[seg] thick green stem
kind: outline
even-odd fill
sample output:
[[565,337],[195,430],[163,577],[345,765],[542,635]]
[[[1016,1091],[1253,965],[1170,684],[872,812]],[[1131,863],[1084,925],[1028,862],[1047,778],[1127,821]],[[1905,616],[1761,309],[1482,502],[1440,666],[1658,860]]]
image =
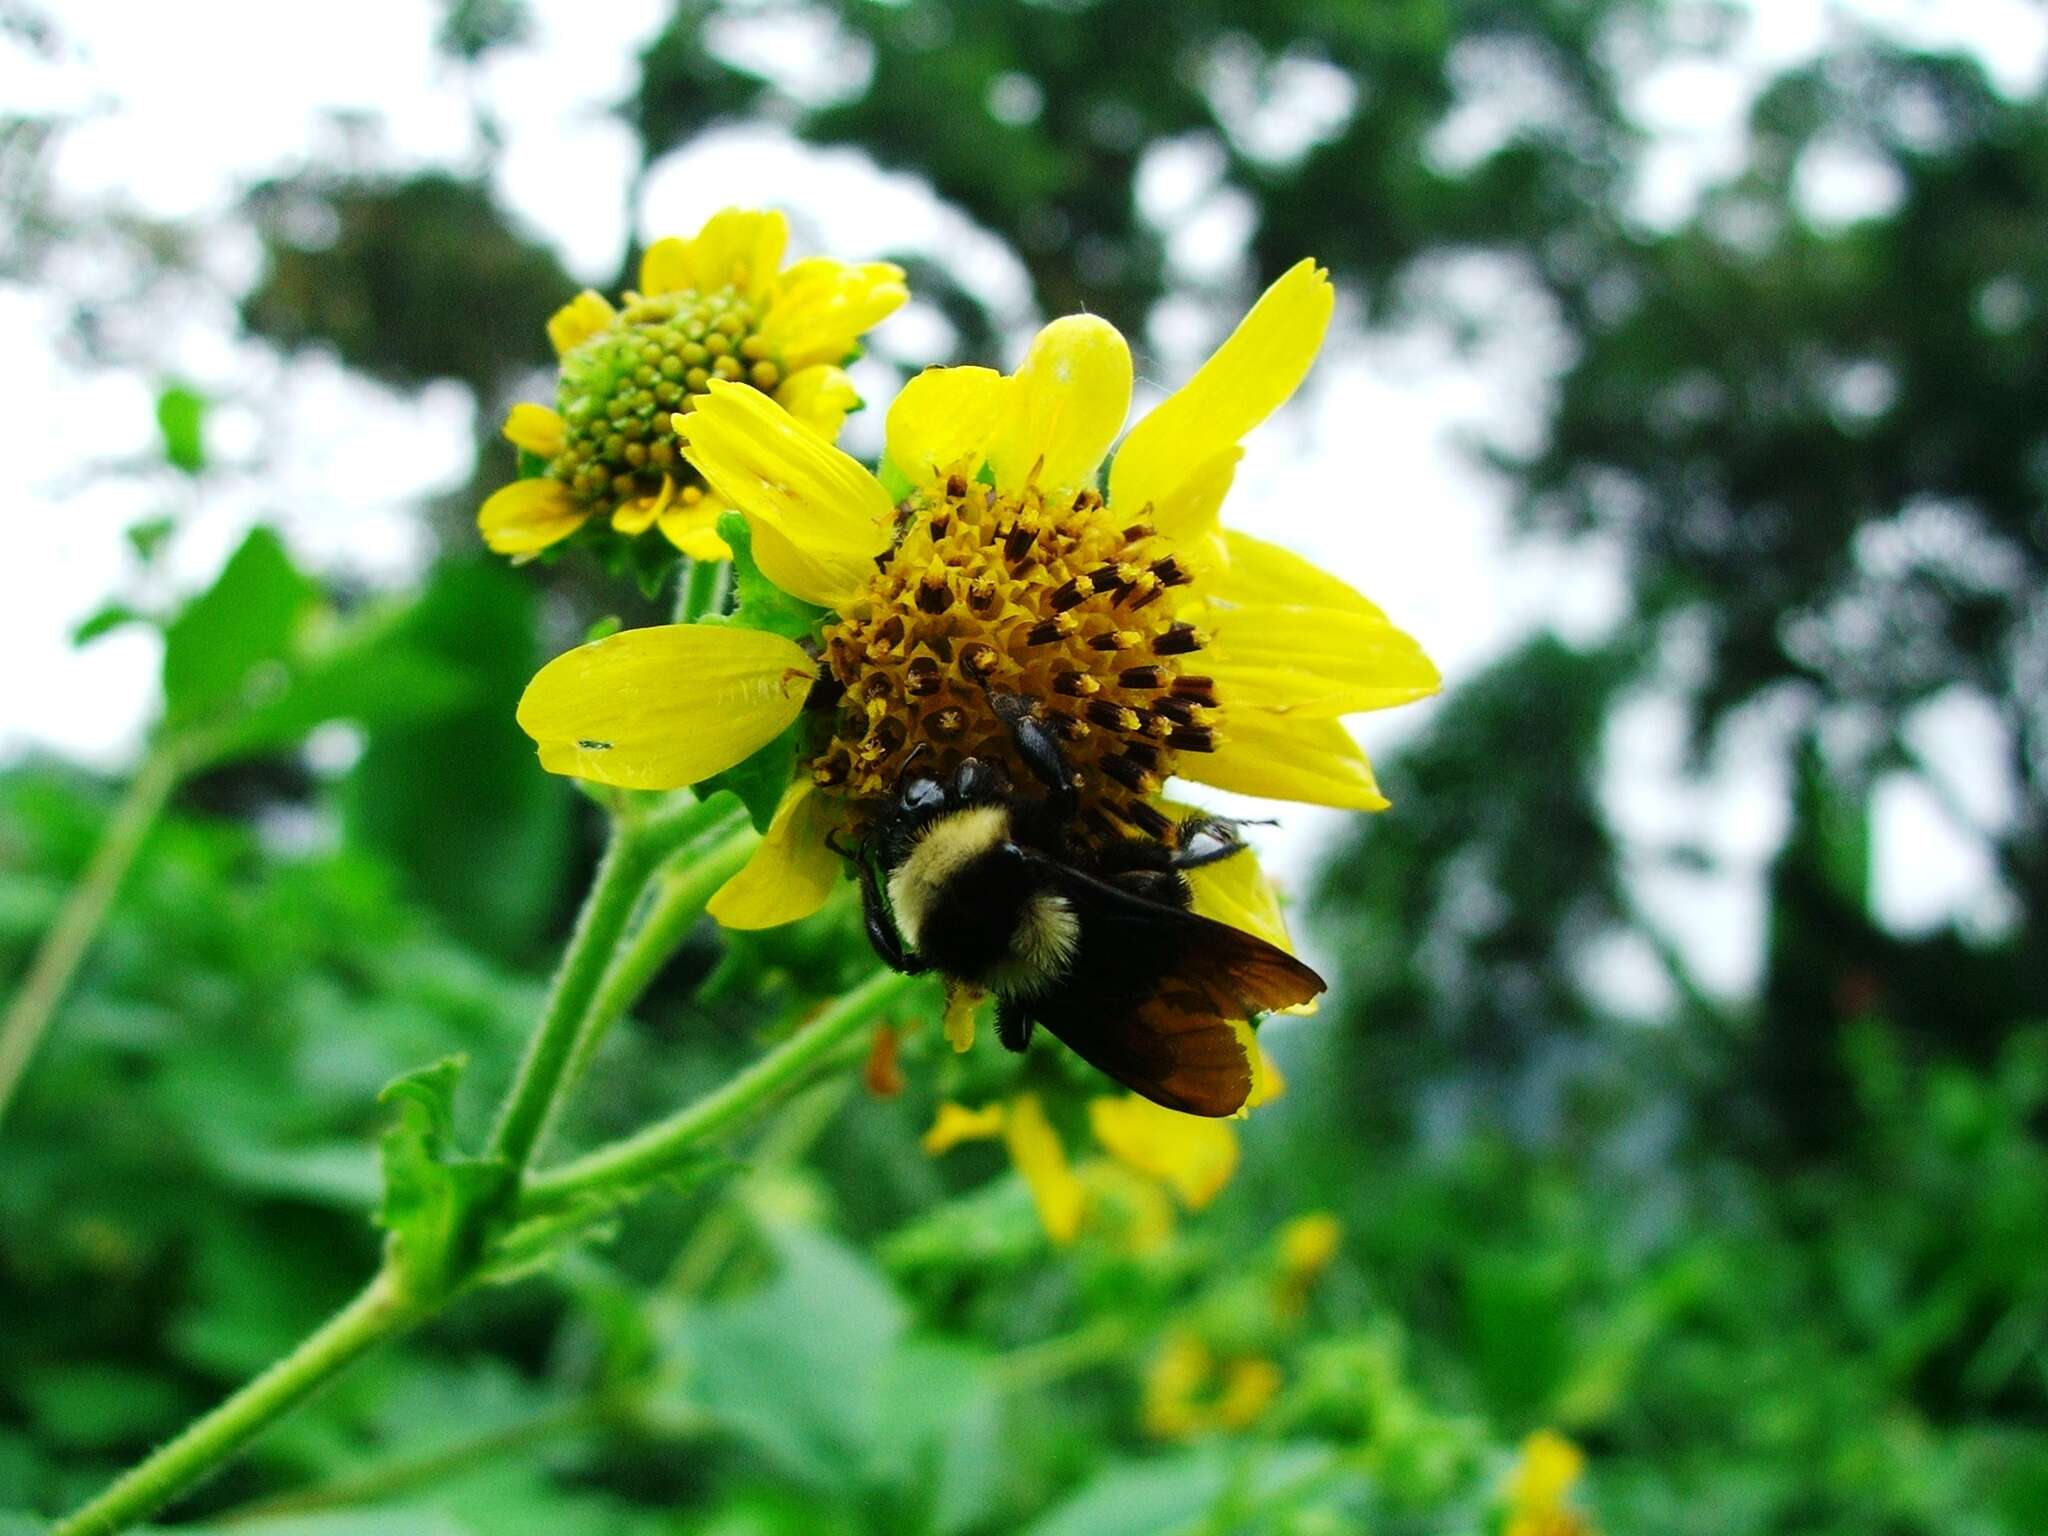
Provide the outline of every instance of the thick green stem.
[[521,1169],[532,1159],[553,1107],[576,1040],[647,881],[671,851],[728,813],[723,805],[691,803],[643,817],[622,815],[614,821],[613,835],[560,964],[542,1018],[531,1039],[492,1136],[489,1151]]
[[678,855],[674,864],[661,875],[646,914],[607,970],[576,1038],[562,1084],[564,1094],[580,1076],[611,1026],[631,1010],[701,917],[716,891],[745,864],[760,840],[741,809],[734,809]]
[[9,1104],[50,1021],[65,994],[146,837],[189,766],[189,758],[161,747],[146,758],[105,826],[101,840],[77,885],[68,894],[0,1024],[0,1119],[4,1119]]
[[377,1344],[407,1329],[423,1315],[403,1303],[382,1273],[366,1289],[291,1352],[109,1486],[100,1495],[51,1527],[48,1536],[110,1536],[140,1523],[233,1456],[248,1441]]
[[568,1164],[529,1176],[521,1199],[521,1216],[545,1213],[583,1194],[652,1178],[680,1163],[711,1138],[751,1117],[803,1081],[839,1048],[876,1022],[880,1014],[919,984],[914,979],[884,970],[831,1004],[815,1020],[735,1077],[676,1114]]

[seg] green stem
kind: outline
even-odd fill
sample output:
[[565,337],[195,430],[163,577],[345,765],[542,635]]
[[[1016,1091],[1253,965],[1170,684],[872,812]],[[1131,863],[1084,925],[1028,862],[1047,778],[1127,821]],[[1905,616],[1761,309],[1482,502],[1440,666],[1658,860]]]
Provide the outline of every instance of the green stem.
[[690,802],[642,817],[623,813],[614,820],[612,837],[559,966],[547,1004],[494,1129],[488,1151],[522,1169],[533,1157],[554,1104],[577,1037],[648,879],[670,852],[728,813],[723,805]]
[[564,1093],[579,1078],[612,1025],[631,1010],[698,921],[715,892],[750,859],[759,840],[743,810],[735,809],[701,835],[659,879],[651,905],[604,975],[574,1043],[562,1083]]
[[4,1115],[34,1053],[144,841],[192,761],[187,756],[163,747],[149,753],[107,822],[100,841],[79,882],[70,890],[0,1024],[0,1120]]
[[255,1500],[213,1517],[211,1524],[227,1525],[377,1502],[435,1481],[473,1465],[563,1434],[604,1423],[615,1410],[610,1399],[589,1397],[537,1415],[453,1441],[437,1449],[413,1456],[395,1457],[324,1484]]
[[530,1176],[523,1191],[520,1212],[525,1217],[555,1209],[582,1194],[653,1178],[683,1160],[705,1142],[751,1117],[804,1079],[839,1048],[875,1022],[881,1011],[896,1003],[918,983],[912,978],[884,970],[828,1006],[817,1018],[735,1077],[674,1115],[563,1166]]
[[141,1522],[227,1460],[262,1430],[376,1345],[418,1322],[422,1314],[403,1302],[382,1273],[365,1290],[283,1358],[117,1480],[93,1500],[52,1526],[47,1536],[109,1536]]
[[694,622],[716,611],[722,604],[724,575],[728,567],[726,561],[690,559],[679,586],[675,618],[677,622]]

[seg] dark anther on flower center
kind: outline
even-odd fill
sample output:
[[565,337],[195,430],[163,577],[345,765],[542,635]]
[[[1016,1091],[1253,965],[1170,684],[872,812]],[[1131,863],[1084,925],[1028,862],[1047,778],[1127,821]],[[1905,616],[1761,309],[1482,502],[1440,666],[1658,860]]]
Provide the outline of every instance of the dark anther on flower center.
[[549,473],[568,487],[580,508],[595,513],[659,493],[664,476],[679,485],[696,484],[696,476],[683,461],[669,423],[672,413],[692,411],[713,378],[745,382],[772,391],[782,380],[781,368],[757,332],[760,318],[753,303],[728,286],[706,296],[690,291],[629,297],[617,322],[576,347],[564,359],[557,403],[567,429],[567,447],[550,465]]
[[917,772],[946,775],[967,755],[1000,760],[1021,787],[1033,783],[989,701],[992,695],[1024,695],[1059,736],[1080,779],[1083,836],[1172,836],[1172,821],[1146,801],[1174,772],[1177,752],[1214,750],[1220,705],[1213,680],[1180,670],[1204,639],[1157,600],[1192,578],[1184,560],[1161,549],[1149,525],[1113,523],[1095,492],[1055,500],[1031,489],[1004,496],[962,474],[953,474],[937,499],[909,503],[900,545],[880,559],[867,592],[825,630],[825,665],[842,690],[811,775],[819,786],[853,801],[857,819],[891,790],[914,754]]

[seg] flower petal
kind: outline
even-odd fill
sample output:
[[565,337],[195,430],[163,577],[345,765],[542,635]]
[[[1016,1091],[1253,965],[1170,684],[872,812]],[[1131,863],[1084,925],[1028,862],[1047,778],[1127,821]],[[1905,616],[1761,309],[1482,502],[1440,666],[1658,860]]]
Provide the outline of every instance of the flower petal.
[[652,296],[687,289],[694,285],[690,261],[690,241],[680,237],[668,236],[654,241],[643,253],[640,270],[639,287],[642,294]]
[[519,480],[491,494],[479,511],[478,526],[489,548],[498,554],[530,555],[567,537],[583,524],[587,514],[576,506],[567,488],[550,476]]
[[563,452],[566,446],[566,423],[556,411],[546,406],[533,403],[519,403],[512,406],[502,429],[503,436],[517,448],[545,459],[551,459]]
[[635,789],[669,789],[690,785],[737,763],[781,732],[797,717],[814,679],[815,664],[796,643],[774,634],[720,625],[678,624],[628,630],[577,648],[549,662],[530,682],[517,708],[518,724],[539,744],[541,763],[552,772]]
[[587,288],[552,316],[547,325],[548,334],[558,356],[565,355],[590,337],[610,327],[617,320],[617,312],[603,296]]
[[1006,382],[995,370],[978,367],[928,368],[906,382],[889,409],[886,430],[888,460],[914,483],[928,486],[962,464],[971,476],[984,459],[1005,399]]
[[952,1101],[944,1101],[939,1105],[934,1123],[923,1135],[920,1145],[928,1156],[938,1156],[965,1142],[994,1139],[1003,1133],[1006,1115],[1002,1103],[991,1103],[978,1109],[972,1109]]
[[1384,810],[1390,803],[1380,794],[1365,754],[1338,721],[1272,713],[1254,708],[1228,709],[1218,750],[1210,754],[1182,754],[1177,771],[1190,780],[1241,793],[1364,811]]
[[848,264],[820,256],[797,263],[784,272],[769,300],[759,334],[787,371],[796,372],[819,363],[842,363],[855,350],[859,337],[901,306],[909,298],[903,270],[891,263]]
[[[1232,1020],[1231,1026],[1245,1052],[1252,1069],[1252,1082],[1250,1090],[1237,1118],[1242,1118],[1251,1110],[1282,1096],[1286,1090],[1286,1082],[1277,1065],[1259,1042],[1257,1032],[1247,1020]],[[1286,1011],[1290,1014],[1313,1013],[1316,1003],[1311,1002]]]
[[1092,486],[1103,458],[1122,426],[1131,399],[1132,367],[1128,346],[1116,328],[1092,315],[1075,315],[1055,320],[1040,331],[1010,384],[987,452],[1000,490],[1014,491],[1031,482],[1050,492]]
[[613,529],[628,536],[637,536],[658,521],[671,503],[675,490],[674,482],[664,474],[659,492],[655,495],[638,497],[622,504],[614,510],[611,521]]
[[755,559],[769,579],[786,592],[829,608],[841,607],[862,591],[873,572],[872,558],[887,547],[894,513],[888,494],[858,462],[801,426],[781,407],[750,386],[714,380],[694,411],[674,418],[675,429],[685,442],[685,455],[717,492],[750,519]]
[[1230,700],[1255,701],[1262,708],[1320,719],[1399,705],[1434,694],[1441,687],[1441,676],[1414,639],[1394,626],[1382,613],[1303,606],[1250,604],[1237,608],[1211,608],[1201,618],[1210,641],[1205,664]]
[[778,274],[788,241],[788,222],[780,211],[727,208],[712,216],[694,239],[687,243],[687,266],[692,286],[705,295],[729,285],[751,300],[763,297]]
[[1013,1164],[1029,1189],[1046,1232],[1055,1244],[1069,1243],[1078,1232],[1085,1199],[1085,1189],[1068,1164],[1062,1144],[1035,1094],[1023,1094],[1010,1101],[1005,1119],[1004,1135]]
[[1282,404],[1299,385],[1321,345],[1335,301],[1325,270],[1304,259],[1269,288],[1225,342],[1193,377],[1134,428],[1117,455],[1110,478],[1111,500],[1130,510],[1166,503],[1193,468],[1203,465],[1219,450],[1234,445]]
[[1210,564],[1219,567],[1224,563],[1222,550],[1207,548],[1221,537],[1220,508],[1232,484],[1243,450],[1233,445],[1193,469],[1168,496],[1149,504],[1149,513],[1138,507],[1125,508],[1135,520],[1142,515],[1161,534],[1196,553]]
[[1358,612],[1384,619],[1381,609],[1336,576],[1291,550],[1231,529],[1222,536],[1229,563],[1208,585],[1213,594],[1238,604],[1301,605]]
[[826,841],[838,821],[830,802],[806,776],[793,781],[784,794],[765,834],[750,860],[722,886],[707,905],[708,913],[726,928],[750,930],[777,926],[812,915],[827,901],[842,873],[842,862]]
[[1238,1135],[1228,1121],[1180,1114],[1133,1094],[1095,1098],[1088,1103],[1091,1131],[1107,1151],[1132,1168],[1168,1184],[1187,1208],[1197,1210],[1214,1199],[1227,1183],[1239,1163]]
[[[1254,852],[1248,848],[1231,856],[1185,871],[1196,913],[1247,932],[1291,954],[1295,953],[1283,916],[1279,897],[1260,866]],[[1186,808],[1169,805],[1164,808],[1178,821]]]
[[848,414],[862,406],[862,399],[850,376],[836,365],[817,365],[792,375],[774,392],[774,397],[794,418],[830,443],[836,439]]
[[729,507],[721,498],[702,492],[699,487],[686,487],[660,516],[659,529],[669,542],[690,558],[701,560],[723,560],[731,558],[732,552],[717,532],[717,520]]

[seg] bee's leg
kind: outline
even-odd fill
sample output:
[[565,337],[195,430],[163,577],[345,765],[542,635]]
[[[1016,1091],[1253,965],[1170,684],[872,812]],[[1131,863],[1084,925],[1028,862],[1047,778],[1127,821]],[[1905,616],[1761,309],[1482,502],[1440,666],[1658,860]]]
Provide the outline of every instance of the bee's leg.
[[1184,871],[1216,863],[1244,851],[1247,846],[1238,823],[1227,819],[1198,814],[1185,817],[1179,825],[1177,846],[1168,853],[1171,868]]
[[1033,1021],[1018,1002],[1009,998],[999,998],[996,1019],[996,1031],[999,1042],[1009,1051],[1022,1053],[1027,1047],[1034,1031]]
[[894,971],[907,975],[920,975],[931,969],[928,961],[904,947],[901,936],[883,898],[877,881],[869,877],[861,882],[866,934],[878,957]]
[[1029,770],[1049,789],[1048,810],[1062,824],[1078,811],[1079,799],[1073,771],[1053,730],[1038,718],[1030,701],[1020,695],[991,692],[988,697],[993,710],[1009,729],[1015,748]]

